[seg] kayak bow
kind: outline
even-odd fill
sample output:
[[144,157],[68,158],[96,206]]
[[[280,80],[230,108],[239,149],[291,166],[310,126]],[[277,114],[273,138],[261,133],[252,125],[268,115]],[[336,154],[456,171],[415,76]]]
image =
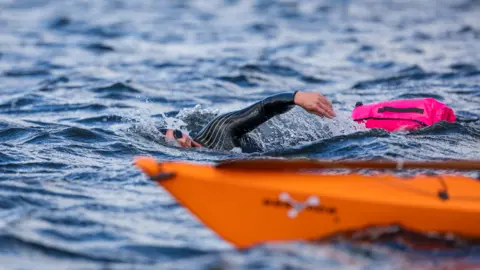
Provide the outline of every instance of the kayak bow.
[[263,169],[251,165],[252,161],[247,161],[251,168],[243,170],[233,162],[219,166],[172,162],[159,163],[150,157],[140,157],[135,160],[136,165],[162,186],[207,226],[228,241],[241,248],[269,241],[308,240],[323,238],[336,233],[358,229],[369,226],[400,225],[413,231],[424,232],[452,233],[469,238],[480,238],[480,184],[475,180],[461,175],[419,175],[409,178],[404,178],[391,175],[364,175],[351,173],[344,175],[322,174],[311,171],[293,170],[292,164],[299,161],[274,160],[263,161],[265,165],[275,163],[279,169],[274,170],[272,166]]

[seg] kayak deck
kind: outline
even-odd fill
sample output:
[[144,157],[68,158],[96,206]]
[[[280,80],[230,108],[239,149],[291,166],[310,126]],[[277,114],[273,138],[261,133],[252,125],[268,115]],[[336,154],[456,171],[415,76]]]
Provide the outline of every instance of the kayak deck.
[[136,165],[153,178],[205,224],[222,237],[238,247],[246,247],[268,241],[309,240],[326,237],[332,234],[377,225],[400,225],[413,231],[451,233],[480,239],[480,208],[479,183],[469,178],[457,175],[431,176],[420,175],[410,178],[402,178],[390,175],[367,176],[358,174],[332,175],[274,170],[252,170],[246,171],[216,168],[209,165],[192,164],[176,162],[158,163],[154,159],[144,158],[136,160]]

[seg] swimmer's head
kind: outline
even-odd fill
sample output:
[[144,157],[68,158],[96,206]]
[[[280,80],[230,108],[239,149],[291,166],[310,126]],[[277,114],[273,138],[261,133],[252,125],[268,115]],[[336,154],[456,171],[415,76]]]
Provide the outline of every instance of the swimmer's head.
[[160,132],[165,135],[166,141],[169,142],[174,142],[178,143],[178,146],[186,148],[198,147],[202,147],[201,145],[191,139],[188,135],[183,133],[179,130],[175,129],[160,129]]

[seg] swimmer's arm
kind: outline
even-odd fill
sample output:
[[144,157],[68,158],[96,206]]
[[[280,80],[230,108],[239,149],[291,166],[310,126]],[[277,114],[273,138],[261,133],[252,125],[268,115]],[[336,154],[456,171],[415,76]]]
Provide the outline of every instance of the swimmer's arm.
[[333,118],[335,115],[331,104],[322,94],[311,92],[296,92],[280,94],[269,97],[246,108],[237,112],[236,114],[239,118],[234,129],[234,134],[237,136],[241,136],[249,132],[273,117],[284,113],[288,111],[296,105],[300,106],[309,112],[324,117]]
[[230,116],[235,124],[232,128],[233,134],[238,137],[240,137],[277,115],[283,114],[293,108],[295,104],[294,100],[297,92],[293,93],[284,93],[271,96],[235,113]]

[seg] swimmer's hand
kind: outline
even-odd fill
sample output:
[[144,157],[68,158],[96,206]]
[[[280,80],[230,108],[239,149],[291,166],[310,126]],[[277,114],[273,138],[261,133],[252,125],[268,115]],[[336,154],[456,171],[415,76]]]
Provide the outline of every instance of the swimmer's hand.
[[300,92],[300,91],[295,94],[294,103],[309,112],[320,116],[325,117],[332,118],[336,116],[331,103],[329,100],[319,93],[313,92]]

